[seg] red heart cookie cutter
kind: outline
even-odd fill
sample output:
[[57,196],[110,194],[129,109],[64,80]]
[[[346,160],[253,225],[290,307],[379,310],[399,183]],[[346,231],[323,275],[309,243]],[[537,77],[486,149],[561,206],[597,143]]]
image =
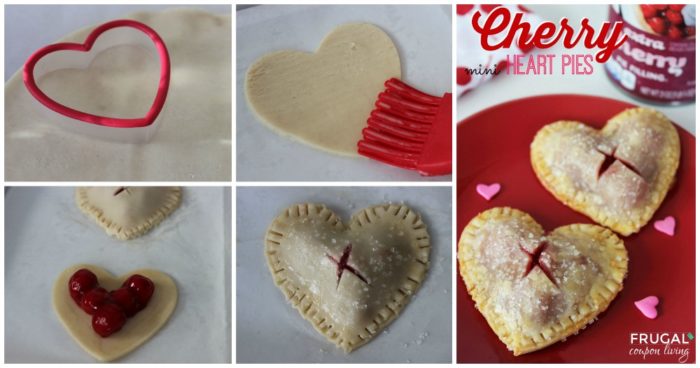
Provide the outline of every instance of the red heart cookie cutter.
[[[30,56],[24,66],[23,75],[24,84],[34,98],[50,109],[60,114],[76,120],[105,127],[128,128],[146,127],[154,123],[164,105],[169,87],[170,79],[170,61],[168,51],[165,44],[159,35],[153,29],[142,23],[132,20],[115,20],[103,24],[94,29],[87,37],[83,43],[57,43],[43,47]],[[144,117],[124,119],[95,115],[70,108],[54,100],[48,96],[37,86],[34,76],[34,70],[37,63],[46,55],[59,51],[70,51],[89,52],[98,38],[105,32],[120,27],[126,27],[133,28],[142,32],[150,38],[156,48],[160,61],[160,77],[156,95],[150,108]]]

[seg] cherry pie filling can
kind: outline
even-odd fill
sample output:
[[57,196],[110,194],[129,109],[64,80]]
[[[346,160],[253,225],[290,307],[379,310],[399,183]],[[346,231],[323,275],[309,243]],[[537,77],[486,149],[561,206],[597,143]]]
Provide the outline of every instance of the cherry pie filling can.
[[679,4],[675,5],[661,4],[645,5],[610,5],[609,22],[623,22],[623,34],[627,35],[627,40],[614,52],[604,66],[608,76],[613,83],[635,98],[658,104],[681,104],[695,101],[695,4]]

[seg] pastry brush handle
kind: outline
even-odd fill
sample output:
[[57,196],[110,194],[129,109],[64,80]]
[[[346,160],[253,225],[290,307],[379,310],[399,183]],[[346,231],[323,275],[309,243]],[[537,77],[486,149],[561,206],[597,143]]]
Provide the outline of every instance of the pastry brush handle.
[[417,168],[421,175],[428,176],[447,175],[452,172],[452,123],[452,93],[446,93],[441,99],[438,111],[433,124],[433,128],[427,138],[426,146],[418,163]]

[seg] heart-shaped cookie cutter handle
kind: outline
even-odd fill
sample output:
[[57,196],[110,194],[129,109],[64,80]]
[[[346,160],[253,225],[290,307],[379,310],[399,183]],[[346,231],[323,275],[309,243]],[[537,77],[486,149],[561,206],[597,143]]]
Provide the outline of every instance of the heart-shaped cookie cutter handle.
[[[103,24],[92,30],[83,43],[57,43],[43,47],[30,56],[24,66],[23,77],[26,88],[38,102],[62,116],[63,126],[74,132],[105,140],[136,143],[149,141],[157,128],[158,118],[164,107],[170,83],[170,59],[166,45],[157,32],[145,24],[132,20],[115,20]],[[100,116],[71,108],[60,103],[46,95],[37,85],[36,80],[53,71],[72,68],[83,69],[90,65],[96,55],[105,50],[119,45],[135,45],[144,46],[146,50],[154,50],[160,62],[160,77],[155,97],[146,115],[140,118],[124,118]],[[50,62],[41,62],[43,57],[60,51],[76,51],[93,57],[79,57],[74,53],[53,54]]]

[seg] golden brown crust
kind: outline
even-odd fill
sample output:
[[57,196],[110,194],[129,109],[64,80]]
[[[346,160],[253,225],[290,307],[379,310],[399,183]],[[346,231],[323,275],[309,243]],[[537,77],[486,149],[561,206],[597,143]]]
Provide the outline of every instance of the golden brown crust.
[[[555,238],[562,237],[574,243],[579,239],[584,239],[582,244],[586,244],[587,238],[594,243],[595,247],[588,248],[584,245],[578,245],[576,251],[595,261],[597,269],[589,268],[586,272],[595,272],[589,287],[584,290],[585,296],[582,300],[577,300],[565,313],[555,315],[549,323],[535,322],[528,320],[531,316],[524,312],[506,313],[502,305],[498,305],[499,297],[508,298],[510,293],[525,298],[537,298],[547,294],[537,294],[548,287],[548,279],[539,275],[526,276],[534,280],[523,281],[519,280],[500,282],[506,277],[494,273],[494,268],[488,263],[480,252],[485,231],[493,231],[486,227],[498,228],[500,222],[512,224],[512,220],[537,238],[544,235],[542,228],[534,219],[524,212],[506,207],[491,209],[481,213],[471,220],[462,232],[459,243],[458,258],[460,273],[477,307],[499,338],[516,356],[541,349],[562,340],[578,331],[594,321],[597,315],[604,311],[622,288],[622,283],[627,271],[627,254],[623,242],[610,230],[595,225],[577,224],[559,227],[545,237],[552,244],[556,244]],[[557,292],[569,293],[578,286],[564,277],[558,279]],[[529,329],[519,328],[528,324],[534,324],[535,328]],[[500,289],[494,290],[495,285],[499,285]],[[527,286],[533,289],[523,291]],[[524,309],[521,303],[516,304]],[[557,270],[551,270],[556,274]]]
[[[599,131],[575,121],[560,121],[545,126],[537,132],[531,146],[531,164],[536,175],[544,187],[560,201],[569,207],[588,216],[595,221],[625,236],[638,232],[652,217],[663,201],[673,182],[680,158],[680,142],[678,134],[672,123],[662,114],[655,110],[644,108],[628,109],[613,117],[604,128]],[[640,129],[652,128],[663,143],[649,158],[655,160],[653,170],[646,173],[644,179],[648,189],[644,192],[637,205],[631,206],[623,211],[612,211],[610,202],[594,198],[596,190],[585,190],[575,184],[576,179],[567,174],[557,173],[553,170],[552,160],[563,161],[565,157],[552,158],[551,145],[554,140],[561,139],[562,135],[578,130],[595,139],[607,139],[615,136],[618,131],[625,129],[637,121],[644,121],[640,125]]]

